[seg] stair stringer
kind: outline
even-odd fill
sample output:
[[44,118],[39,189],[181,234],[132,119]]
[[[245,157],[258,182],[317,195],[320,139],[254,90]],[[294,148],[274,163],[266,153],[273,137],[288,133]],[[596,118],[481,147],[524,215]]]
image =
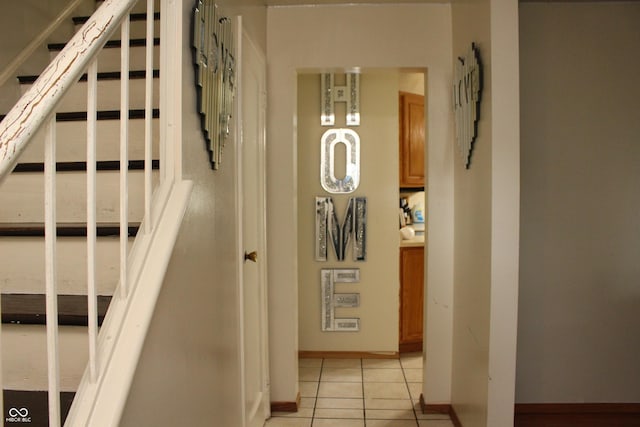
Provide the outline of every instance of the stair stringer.
[[89,367],[86,368],[64,426],[88,426],[97,427],[118,425],[124,408],[150,324],[154,313],[157,300],[189,200],[193,185],[192,181],[184,180],[178,183],[161,185],[157,190],[152,212],[157,212],[153,219],[154,228],[148,235],[144,231],[144,219],[131,252],[129,266],[130,289],[128,298],[124,297],[118,287],[115,292],[100,332],[98,346],[98,379],[92,379]]

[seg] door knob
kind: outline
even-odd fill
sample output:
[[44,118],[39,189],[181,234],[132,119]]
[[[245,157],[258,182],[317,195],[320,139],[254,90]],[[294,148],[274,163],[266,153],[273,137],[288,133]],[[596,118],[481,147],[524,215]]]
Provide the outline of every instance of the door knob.
[[256,251],[253,251],[249,253],[245,252],[244,255],[244,260],[246,261],[248,260],[253,262],[257,262],[257,260],[258,256]]

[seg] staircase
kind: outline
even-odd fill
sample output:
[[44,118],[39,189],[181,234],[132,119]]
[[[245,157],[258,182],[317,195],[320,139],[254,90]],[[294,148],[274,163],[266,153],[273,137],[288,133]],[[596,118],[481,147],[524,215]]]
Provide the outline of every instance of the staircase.
[[[136,350],[118,350],[119,339],[128,334],[127,323],[130,316],[148,316],[147,320],[135,320],[136,329],[148,322],[153,309],[154,293],[161,284],[162,261],[153,272],[147,265],[155,257],[168,258],[190,188],[171,172],[159,168],[164,163],[173,163],[162,153],[160,131],[160,5],[166,1],[151,1],[152,9],[143,1],[127,0],[107,0],[101,9],[114,9],[113,15],[130,16],[129,30],[114,30],[97,57],[97,68],[91,65],[67,91],[55,107],[50,126],[44,125],[35,132],[10,173],[4,177],[0,167],[0,277],[2,324],[0,343],[4,396],[3,419],[9,426],[15,416],[26,417],[33,426],[59,425],[65,422],[76,392],[82,388],[83,396],[66,425],[98,425],[89,421],[105,399],[99,397],[101,389],[109,388],[110,363],[118,359],[118,352],[132,355],[123,363],[136,367]],[[81,32],[102,19],[76,15],[69,23]],[[29,99],[31,86],[41,84],[37,76],[19,76],[21,91]],[[121,66],[121,35],[129,35],[129,68]],[[64,42],[47,45],[53,63],[65,46]],[[122,75],[128,75],[128,103],[123,103]],[[0,162],[18,148],[7,149],[0,138]],[[134,298],[145,299],[146,308],[136,309]],[[136,285],[140,281],[156,284],[145,291]],[[56,149],[46,138],[55,129]],[[46,151],[56,156],[47,166]],[[127,389],[121,388],[119,400],[126,399]],[[108,336],[98,335],[98,328],[108,329]],[[128,142],[121,147],[121,135],[128,135]],[[95,138],[95,152],[91,142],[92,134]],[[52,194],[49,189],[52,180],[55,186]],[[153,61],[146,60],[152,50]],[[3,126],[0,135],[8,134]],[[53,211],[45,209],[53,203]],[[129,120],[120,120],[125,113]],[[48,318],[57,317],[57,323]]]

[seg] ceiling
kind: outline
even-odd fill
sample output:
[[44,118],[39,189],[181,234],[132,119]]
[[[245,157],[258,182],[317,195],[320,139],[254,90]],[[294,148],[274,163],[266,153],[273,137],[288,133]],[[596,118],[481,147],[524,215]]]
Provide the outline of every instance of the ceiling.
[[[453,0],[371,0],[262,0],[266,6],[292,6],[315,5],[344,4],[391,4],[414,3],[451,3]],[[557,0],[519,0],[519,2],[553,2]],[[567,2],[590,2],[594,0],[560,0]],[[615,0],[595,0],[596,2],[617,1]],[[631,0],[629,1],[636,2],[640,0]]]
[[314,5],[337,4],[380,4],[419,3],[441,3],[447,1],[441,0],[403,0],[399,1],[389,0],[264,0],[267,6],[285,6]]

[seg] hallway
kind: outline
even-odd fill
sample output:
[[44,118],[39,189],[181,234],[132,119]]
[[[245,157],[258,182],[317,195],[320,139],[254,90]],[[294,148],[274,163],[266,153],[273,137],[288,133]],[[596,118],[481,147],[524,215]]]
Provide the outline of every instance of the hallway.
[[420,353],[409,353],[399,359],[299,359],[299,371],[301,406],[297,413],[273,413],[271,419],[266,422],[264,427],[454,427],[446,415],[422,414],[419,407],[422,377],[422,358]]

